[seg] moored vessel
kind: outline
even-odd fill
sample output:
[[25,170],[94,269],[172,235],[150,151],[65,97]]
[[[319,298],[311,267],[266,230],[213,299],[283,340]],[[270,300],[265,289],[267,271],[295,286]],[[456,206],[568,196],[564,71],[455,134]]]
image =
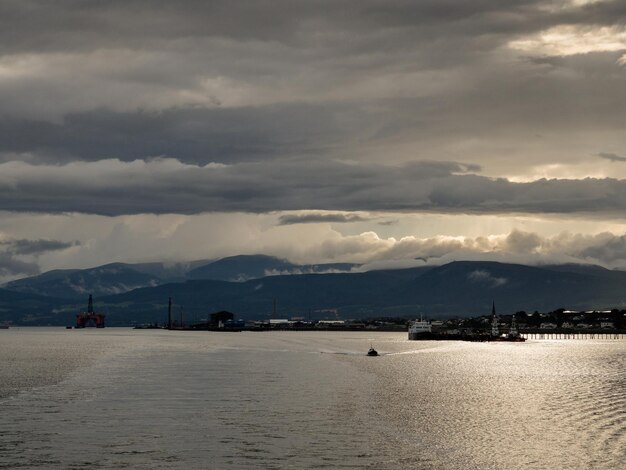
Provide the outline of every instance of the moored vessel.
[[408,340],[431,339],[432,333],[432,326],[430,322],[424,320],[420,316],[420,320],[416,320],[410,323],[409,327],[408,336]]

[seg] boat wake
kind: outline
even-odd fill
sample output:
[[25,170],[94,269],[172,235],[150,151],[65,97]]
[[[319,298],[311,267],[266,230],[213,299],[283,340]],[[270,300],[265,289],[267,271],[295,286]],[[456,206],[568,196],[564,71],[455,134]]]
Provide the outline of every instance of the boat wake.
[[[367,354],[362,351],[357,352],[349,351],[329,351],[323,350],[318,352],[320,353],[318,354],[340,355],[345,356],[366,356]],[[378,352],[377,355],[380,356],[386,356],[393,355],[396,353],[384,353]]]

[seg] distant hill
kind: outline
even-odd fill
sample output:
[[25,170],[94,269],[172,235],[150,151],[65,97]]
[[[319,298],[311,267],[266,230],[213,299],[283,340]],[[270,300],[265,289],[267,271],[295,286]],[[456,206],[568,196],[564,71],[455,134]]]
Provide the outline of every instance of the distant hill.
[[252,279],[265,277],[270,275],[320,273],[338,271],[348,271],[357,265],[346,263],[310,265],[300,265],[292,263],[286,260],[264,255],[241,255],[224,258],[190,270],[187,274],[188,279],[199,279],[222,280],[236,282],[246,281]]
[[187,273],[187,279],[201,279],[222,280],[239,282],[266,276],[268,272],[289,273],[298,266],[286,260],[282,260],[271,256],[259,255],[240,255],[221,259],[193,269]]
[[136,264],[114,263],[87,269],[54,270],[35,276],[9,282],[3,287],[9,290],[40,295],[76,299],[91,293],[97,296],[103,296],[127,292],[140,287],[152,287],[166,283],[181,282],[189,279],[200,280],[221,280],[237,282],[263,277],[268,275],[314,273],[341,271],[348,271],[357,265],[344,263],[313,265],[298,265],[275,257],[260,255],[243,255],[214,260],[208,260],[174,263],[140,263]]
[[443,315],[447,313],[462,314],[479,314],[487,312],[493,299],[500,310],[510,312],[523,310],[528,311],[547,311],[561,307],[576,309],[625,305],[626,298],[623,294],[623,288],[626,284],[626,272],[606,270],[598,267],[570,269],[571,265],[547,268],[492,262],[467,262],[450,263],[427,272],[419,280],[408,287],[415,299],[422,298],[425,302],[425,311]]
[[123,316],[130,313],[127,305],[132,304],[132,314],[164,318],[167,297],[171,295],[176,305],[182,308],[189,319],[205,317],[207,313],[223,309],[234,312],[241,318],[270,318],[273,300],[277,299],[277,316],[283,318],[293,316],[301,316],[315,318],[351,318],[392,315],[415,317],[421,314],[438,318],[476,315],[490,312],[492,300],[502,314],[518,311],[548,311],[562,307],[576,309],[624,307],[626,303],[623,288],[626,284],[626,272],[606,270],[600,277],[595,269],[589,274],[502,263],[482,262],[455,262],[443,266],[357,273],[315,274],[296,276],[275,276],[238,283],[200,280],[142,289],[103,299],[110,311]]
[[66,300],[49,297],[39,296],[34,294],[17,292],[4,289],[0,289],[0,323],[7,321],[13,321],[22,324],[47,325],[48,324],[65,324],[66,318],[59,314],[59,308]]
[[[573,310],[619,308],[626,307],[626,272],[591,267],[553,266],[535,267],[504,263],[468,261],[450,263],[442,266],[380,271],[269,276],[241,282],[197,279],[145,287],[114,295],[101,295],[94,298],[96,308],[106,313],[110,325],[148,322],[165,320],[168,296],[173,298],[176,316],[182,314],[187,321],[202,320],[213,311],[226,310],[234,312],[238,318],[251,319],[270,318],[274,298],[277,302],[277,317],[303,316],[314,319],[329,318],[359,318],[379,316],[397,316],[416,317],[422,314],[434,318],[475,315],[489,313],[494,300],[499,313],[512,313],[518,311],[550,311],[561,307]],[[48,322],[50,316],[58,315],[59,323],[71,313],[84,309],[85,298],[62,302],[33,295],[33,301],[41,310],[41,318]],[[8,307],[0,312],[0,320],[23,321],[23,313],[19,308]],[[277,265],[271,260],[257,259],[259,269]],[[29,300],[22,292],[15,302],[23,305]],[[235,269],[221,271],[221,276],[239,272]],[[284,268],[294,268],[285,261]],[[228,262],[229,269],[237,264]]]
[[147,273],[139,272],[130,265],[119,263],[114,263],[93,268],[78,270],[55,270],[36,276],[10,282],[5,285],[6,289],[19,292],[47,296],[70,298],[83,297],[91,293],[97,296],[116,294],[130,291],[139,287],[155,286],[164,282],[160,279]]
[[130,264],[125,265],[139,272],[150,275],[163,281],[163,283],[168,282],[179,282],[187,279],[187,275],[190,271],[202,266],[212,263],[215,260],[196,260],[198,261],[180,262],[173,263],[163,262],[142,263]]
[[200,320],[212,311],[225,310],[235,312],[239,318],[270,318],[275,298],[277,302],[277,317],[284,318],[296,315],[314,318],[340,318],[345,315],[370,316],[376,314],[397,314],[397,302],[391,307],[387,304],[403,284],[421,274],[423,270],[418,268],[411,276],[405,272],[399,275],[394,271],[375,271],[359,273],[316,274],[272,276],[243,282],[231,282],[208,280],[192,280],[180,283],[162,285],[154,288],[144,288],[123,294],[99,299],[113,315],[121,317],[129,311],[127,306],[132,305],[133,315],[150,318],[154,321],[164,321],[168,296],[173,297],[176,313],[182,308],[188,321]]
[[392,315],[415,317],[421,314],[438,318],[476,315],[490,312],[492,300],[501,313],[520,311],[547,311],[562,307],[576,309],[623,307],[626,303],[622,288],[626,283],[626,272],[593,270],[588,274],[509,264],[485,262],[455,262],[443,266],[357,273],[313,274],[298,276],[275,276],[238,283],[200,280],[142,289],[102,299],[110,310],[121,317],[129,313],[128,305],[133,305],[131,314],[163,319],[167,297],[171,295],[190,320],[204,318],[208,312],[224,309],[235,312],[240,318],[270,318],[273,300],[277,300],[277,317],[301,316],[315,318],[351,318]]
[[611,275],[613,271],[603,267],[595,265],[589,265],[573,263],[565,263],[567,264],[556,265],[552,264],[542,265],[537,266],[540,268],[561,272],[571,272],[583,274],[588,274],[604,276],[605,275]]

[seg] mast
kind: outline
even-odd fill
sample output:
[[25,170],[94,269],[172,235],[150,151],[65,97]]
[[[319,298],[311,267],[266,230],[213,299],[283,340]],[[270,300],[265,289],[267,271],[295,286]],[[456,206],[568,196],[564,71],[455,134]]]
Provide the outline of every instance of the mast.
[[88,314],[92,314],[94,313],[93,304],[92,294],[89,295],[87,312]]
[[512,315],[511,326],[509,332],[509,336],[518,336],[519,333],[517,328],[516,319],[516,315],[514,314]]
[[495,337],[499,336],[498,320],[497,318],[495,306],[495,301],[493,301],[492,306],[492,326],[491,335]]
[[171,330],[172,328],[172,301],[171,297],[169,297],[168,308],[168,329]]

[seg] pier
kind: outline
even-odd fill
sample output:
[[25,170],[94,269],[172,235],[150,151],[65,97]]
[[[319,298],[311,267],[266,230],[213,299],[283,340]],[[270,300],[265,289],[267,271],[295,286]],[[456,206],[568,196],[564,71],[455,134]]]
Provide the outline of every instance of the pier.
[[568,331],[533,331],[523,331],[519,333],[526,339],[549,340],[622,340],[626,339],[626,332],[622,331],[574,331],[576,332]]

